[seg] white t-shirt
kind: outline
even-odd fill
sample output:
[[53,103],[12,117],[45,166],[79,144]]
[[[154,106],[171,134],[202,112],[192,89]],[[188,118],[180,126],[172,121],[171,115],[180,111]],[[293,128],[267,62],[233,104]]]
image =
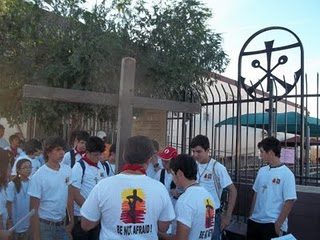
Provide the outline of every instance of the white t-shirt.
[[158,240],[157,232],[158,230],[157,221],[172,221],[175,216],[173,207],[167,191],[161,183],[144,175],[133,175],[119,174],[114,176],[104,179],[96,185],[83,205],[81,209],[81,215],[91,221],[97,221],[101,219],[101,224],[100,239],[135,240]]
[[17,175],[16,168],[17,162],[18,162],[23,159],[29,159],[31,162],[32,167],[31,176],[41,167],[41,164],[38,158],[30,158],[28,155],[24,154],[18,157],[14,163],[13,167],[12,168],[11,175],[13,176]]
[[[71,156],[70,151],[69,151],[65,153],[63,159],[62,158],[62,163],[70,167],[71,167]],[[75,156],[75,163],[81,159],[82,157],[80,153],[77,153]],[[74,149],[73,150],[74,152]]]
[[2,218],[3,224],[3,229],[6,229],[6,224],[8,216],[7,212],[6,205],[7,196],[5,188],[1,187],[0,188],[0,214]]
[[[171,183],[173,179],[172,174],[167,172],[165,169],[164,181],[164,185],[168,191],[169,193],[170,189]],[[162,169],[158,170],[158,171],[154,177],[155,180],[160,181],[161,173]]]
[[[14,224],[23,217],[27,215],[29,213],[30,203],[30,197],[28,194],[29,180],[27,181],[22,181],[20,192],[18,194],[16,188],[13,182],[9,182],[7,189],[7,201],[12,202],[12,218],[13,224]],[[20,233],[27,231],[30,225],[29,219],[27,220],[26,220],[22,223],[18,225],[16,230],[15,231],[15,232]]]
[[61,221],[65,218],[67,202],[68,194],[68,188],[71,183],[71,169],[68,165],[60,164],[60,169],[57,171],[50,168],[45,164],[39,168],[39,169],[31,178],[28,194],[33,197],[40,199],[40,204],[38,212],[40,218],[56,222]]
[[[270,166],[265,166],[259,169],[256,179],[253,186],[253,189],[256,193],[256,201],[252,216],[249,218],[259,223],[275,223],[279,215],[286,200],[293,200],[297,199],[295,179],[294,175],[289,168],[284,165],[278,167],[270,168]],[[286,232],[288,227],[286,218],[281,228],[281,229]]]
[[0,138],[0,148],[6,149],[6,148],[10,146],[7,140],[3,138]]
[[[153,163],[150,162],[148,165],[146,172],[147,173],[146,175],[152,178],[154,178],[157,172],[157,170],[156,172],[153,164]],[[158,157],[157,160],[158,160],[159,168],[162,169],[163,167],[162,161],[161,158]]]
[[[80,194],[86,199],[93,188],[100,180],[108,176],[104,168],[101,163],[102,162],[98,162],[98,167],[92,166],[83,160],[83,162],[85,165],[85,170],[83,175],[83,170],[80,163],[78,162],[77,161],[72,169],[72,186],[76,187],[76,188],[80,189]],[[79,205],[75,202],[74,203],[74,215],[77,216],[81,216],[80,213],[80,209]]]
[[204,187],[198,186],[189,186],[186,190],[179,198],[176,203],[175,207],[176,215],[177,215],[176,220],[190,228],[190,231],[188,239],[191,240],[200,239],[204,239],[211,240],[214,229],[215,215],[215,208],[213,199],[211,195]]
[[[220,198],[222,193],[222,189],[232,184],[232,181],[226,169],[222,164],[218,162],[215,164],[215,168],[214,170],[216,175],[219,182],[215,184],[214,179],[213,172],[213,168],[214,162],[217,160],[212,159],[207,163],[203,164],[197,163],[198,167],[197,181],[198,181],[200,185],[204,187],[213,197],[215,208],[218,209],[220,208]],[[218,189],[219,197],[217,194],[216,186],[221,186]]]
[[108,162],[108,159],[104,164],[109,166],[109,172],[108,176],[112,176],[116,175],[115,170],[115,164],[112,164]]

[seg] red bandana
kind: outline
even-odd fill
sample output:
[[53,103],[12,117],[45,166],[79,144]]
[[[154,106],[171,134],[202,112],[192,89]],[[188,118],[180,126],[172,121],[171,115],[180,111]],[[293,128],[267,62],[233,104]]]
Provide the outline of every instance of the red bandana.
[[18,148],[15,148],[15,149],[11,147],[12,148],[10,148],[12,153],[14,156],[15,158],[18,154]]
[[93,166],[98,168],[98,163],[96,163],[92,161],[85,155],[83,156],[82,157],[82,158],[88,165]]
[[144,167],[142,165],[138,164],[124,164],[123,169],[122,167],[122,171],[130,170],[133,171],[137,171],[141,173],[146,175],[146,171]]

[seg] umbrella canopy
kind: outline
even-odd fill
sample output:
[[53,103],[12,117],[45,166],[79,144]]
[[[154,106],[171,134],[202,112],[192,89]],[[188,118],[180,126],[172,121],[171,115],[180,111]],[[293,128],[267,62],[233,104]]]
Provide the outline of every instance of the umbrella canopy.
[[[301,137],[299,136],[294,136],[294,137],[281,141],[281,145],[283,146],[287,145],[285,146],[291,147],[300,146],[301,144]],[[320,145],[320,140],[318,140],[314,138],[310,138],[310,146]]]
[[[287,112],[283,113],[274,113],[276,130],[278,132],[284,132],[296,134],[300,135],[301,131],[301,114],[294,112]],[[240,124],[243,126],[265,129],[269,129],[269,115],[268,111],[263,113],[253,113],[245,114],[240,116]],[[305,117],[305,122],[310,128],[310,137],[320,137],[320,119],[315,118],[311,117]],[[231,117],[220,122],[215,125],[217,127],[224,125],[237,125],[237,117]]]

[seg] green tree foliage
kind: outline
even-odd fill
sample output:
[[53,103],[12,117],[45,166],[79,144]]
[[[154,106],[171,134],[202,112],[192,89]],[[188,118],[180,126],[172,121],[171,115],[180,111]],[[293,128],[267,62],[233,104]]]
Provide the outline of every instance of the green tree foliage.
[[140,95],[183,100],[186,95],[196,91],[201,92],[200,86],[204,84],[212,71],[222,72],[229,61],[221,46],[222,37],[207,26],[207,20],[212,17],[211,13],[199,0],[161,1],[150,4],[140,0],[136,1],[123,0],[103,1],[89,12],[83,8],[84,0],[35,0],[31,1],[15,0],[3,0],[0,5],[0,82],[1,86],[0,97],[0,115],[7,118],[11,123],[22,122],[35,115],[38,121],[48,130],[56,132],[63,119],[78,116],[88,117],[97,114],[103,119],[115,119],[114,111],[107,107],[46,101],[42,101],[22,99],[21,89],[24,84],[35,84],[76,89],[114,93],[118,91],[119,85],[121,57],[130,56],[137,59],[136,92]]

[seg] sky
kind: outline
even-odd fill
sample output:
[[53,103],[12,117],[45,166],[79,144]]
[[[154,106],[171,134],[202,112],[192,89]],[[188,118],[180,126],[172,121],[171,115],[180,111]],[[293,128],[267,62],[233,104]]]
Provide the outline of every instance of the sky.
[[316,0],[267,0],[263,1],[259,0],[203,0],[207,7],[211,9],[213,13],[213,17],[208,24],[210,28],[221,34],[224,40],[223,47],[230,58],[230,63],[223,75],[237,80],[237,69],[239,53],[246,40],[253,34],[259,30],[267,27],[276,26],[284,27],[289,29],[299,36],[304,48],[305,70],[309,77],[316,78],[316,73],[320,71],[320,48],[319,44],[320,30],[320,16],[319,12],[320,8],[320,1]]

